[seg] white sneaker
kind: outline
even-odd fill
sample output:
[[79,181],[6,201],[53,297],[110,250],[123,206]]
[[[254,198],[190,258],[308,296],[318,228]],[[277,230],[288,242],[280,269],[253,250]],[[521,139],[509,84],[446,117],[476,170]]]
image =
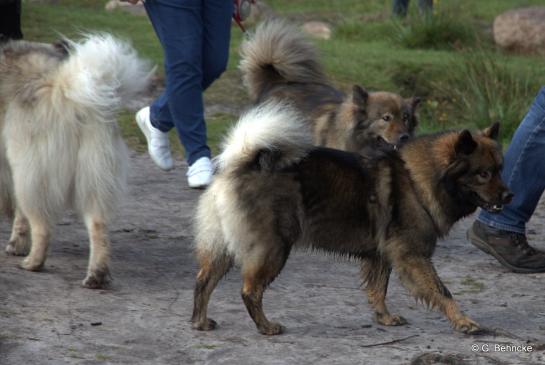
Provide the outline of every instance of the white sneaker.
[[198,189],[200,188],[204,188],[209,185],[212,181],[213,173],[213,166],[210,159],[207,157],[201,157],[190,166],[186,174],[188,181],[189,187]]
[[163,170],[167,171],[173,169],[173,161],[170,149],[168,134],[152,126],[150,119],[150,107],[145,107],[137,112],[135,118],[140,129],[145,136],[147,141],[149,155],[157,166]]

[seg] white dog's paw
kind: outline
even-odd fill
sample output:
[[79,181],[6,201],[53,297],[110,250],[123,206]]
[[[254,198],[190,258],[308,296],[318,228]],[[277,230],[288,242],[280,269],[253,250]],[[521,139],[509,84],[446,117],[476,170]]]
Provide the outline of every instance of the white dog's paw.
[[34,257],[28,256],[21,262],[20,267],[26,270],[31,271],[39,271],[43,268],[44,262],[46,260],[35,259]]
[[6,253],[9,255],[20,256],[24,256],[28,254],[30,250],[30,240],[26,237],[18,237],[17,239],[11,240],[8,243],[5,249]]
[[82,285],[87,288],[92,289],[103,289],[108,287],[110,283],[110,279],[111,277],[108,268],[101,270],[95,270],[94,272],[88,273],[87,277],[83,280]]

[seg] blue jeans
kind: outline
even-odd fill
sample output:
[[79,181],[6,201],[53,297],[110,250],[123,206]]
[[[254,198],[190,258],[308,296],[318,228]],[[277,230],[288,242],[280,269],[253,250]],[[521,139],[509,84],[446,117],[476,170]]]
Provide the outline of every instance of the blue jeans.
[[515,133],[504,159],[504,167],[502,173],[502,178],[514,194],[512,202],[504,208],[501,213],[495,214],[482,211],[477,219],[487,225],[503,230],[525,234],[525,227],[533,213],[545,188],[545,86],[540,91]]
[[233,1],[229,0],[146,0],[145,7],[149,18],[164,50],[164,63],[166,78],[166,89],[150,106],[150,117],[152,125],[165,133],[175,127],[181,142],[185,149],[187,161],[190,165],[201,157],[210,157],[210,149],[207,144],[206,129],[204,118],[203,93],[226,69],[228,59]]

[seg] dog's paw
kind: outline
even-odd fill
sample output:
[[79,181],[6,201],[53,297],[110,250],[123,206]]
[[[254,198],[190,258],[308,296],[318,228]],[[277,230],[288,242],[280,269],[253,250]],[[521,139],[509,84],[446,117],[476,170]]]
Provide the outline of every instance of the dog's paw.
[[107,288],[110,284],[110,275],[108,269],[96,271],[89,273],[82,283],[83,287],[91,289],[102,289]]
[[196,330],[203,331],[208,331],[213,330],[217,328],[217,322],[211,319],[207,318],[204,322],[205,323],[199,322],[193,322],[192,324],[192,328]]
[[406,325],[408,322],[405,318],[399,315],[395,314],[376,314],[376,319],[378,323],[387,326],[397,326]]
[[268,325],[264,326],[259,326],[258,329],[261,334],[266,335],[277,335],[281,334],[285,331],[285,327],[284,327],[278,323],[272,322],[271,321]]
[[476,334],[480,332],[481,328],[478,323],[477,323],[469,318],[469,317],[464,316],[459,319],[453,322],[453,326],[455,330],[466,334]]
[[35,258],[31,256],[28,256],[21,262],[20,267],[23,269],[29,271],[41,271],[43,267],[44,263],[44,260],[35,259]]
[[5,250],[8,255],[19,256],[23,256],[28,255],[28,254],[30,250],[30,243],[28,239],[24,238],[18,238],[14,240],[10,240],[6,246]]

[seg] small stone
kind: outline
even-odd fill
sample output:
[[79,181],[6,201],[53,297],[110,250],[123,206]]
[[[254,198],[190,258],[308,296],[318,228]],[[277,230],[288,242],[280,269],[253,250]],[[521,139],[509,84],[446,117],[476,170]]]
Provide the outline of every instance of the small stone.
[[310,21],[303,24],[302,28],[303,32],[314,38],[319,39],[327,40],[331,38],[331,26],[323,22],[317,21]]

